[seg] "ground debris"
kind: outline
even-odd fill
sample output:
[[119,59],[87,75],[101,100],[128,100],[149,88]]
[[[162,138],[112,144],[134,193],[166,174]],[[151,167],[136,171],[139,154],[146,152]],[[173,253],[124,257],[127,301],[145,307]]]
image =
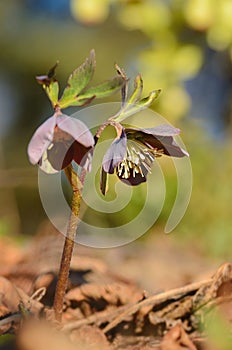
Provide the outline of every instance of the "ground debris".
[[103,333],[98,327],[90,326],[84,326],[69,333],[60,331],[60,328],[57,324],[56,326],[50,322],[28,318],[28,319],[24,321],[20,329],[17,333],[16,337],[18,346],[16,350],[41,350],[45,349],[54,350],[64,349],[69,350],[107,350],[111,349],[110,344],[106,337]]
[[129,316],[136,315],[142,308],[147,307],[147,315],[144,312],[144,319],[148,315],[148,320],[155,326],[163,324],[164,331],[169,329],[177,323],[175,322],[181,322],[184,329],[190,332],[196,329],[198,314],[202,312],[202,308],[206,309],[208,305],[213,299],[217,298],[217,294],[221,287],[232,280],[231,272],[232,268],[231,264],[225,262],[218,270],[213,277],[207,280],[197,283],[190,284],[184,287],[174,289],[166,292],[151,296],[129,307],[121,314],[114,319],[104,328],[104,332],[107,333],[116,327],[121,323]]
[[17,324],[23,320],[24,314],[28,313],[32,313],[35,317],[39,314],[43,307],[43,304],[40,303],[39,300],[40,293],[33,295],[30,297],[21,289],[17,287],[11,282],[4,277],[0,277],[0,335],[7,333],[14,332]]
[[189,336],[185,331],[181,325],[176,325],[166,333],[161,342],[160,347],[161,350],[182,350],[186,349],[193,350],[197,350],[196,346],[193,343]]
[[[218,311],[225,319],[230,332],[232,317],[231,309],[232,303],[232,264],[224,263],[214,274],[211,278],[152,295],[147,294],[132,281],[111,272],[109,268],[101,259],[80,254],[75,255],[72,262],[69,286],[66,294],[62,322],[58,327],[51,318],[55,282],[57,278],[58,264],[51,263],[52,259],[48,251],[49,245],[44,252],[37,242],[30,253],[17,255],[21,257],[16,265],[6,268],[2,267],[0,281],[0,334],[13,333],[17,334],[19,350],[60,349],[61,345],[67,349],[97,350],[149,350],[153,349],[164,350],[179,350],[183,349],[196,350],[218,350],[218,346],[209,342],[204,332],[208,325],[208,314],[214,316],[214,310]],[[37,265],[34,258],[39,251],[40,256]],[[53,340],[54,334],[57,339]]]

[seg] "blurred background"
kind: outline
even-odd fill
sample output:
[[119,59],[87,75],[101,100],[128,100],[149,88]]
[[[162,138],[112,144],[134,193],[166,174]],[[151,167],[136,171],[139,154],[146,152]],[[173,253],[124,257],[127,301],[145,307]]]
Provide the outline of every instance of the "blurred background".
[[[228,259],[231,255],[232,233],[231,204],[231,184],[232,162],[231,146],[232,126],[232,0],[34,0],[0,0],[0,184],[1,188],[0,205],[0,236],[10,236],[20,241],[23,237],[35,234],[47,219],[39,198],[37,179],[37,168],[30,165],[27,158],[26,149],[32,134],[39,124],[52,114],[50,103],[35,79],[36,75],[45,73],[58,59],[60,63],[57,72],[57,77],[63,87],[70,72],[81,64],[92,48],[96,51],[97,66],[93,82],[96,83],[114,76],[114,63],[116,62],[125,69],[129,77],[133,77],[140,72],[144,80],[144,95],[155,89],[161,88],[163,92],[152,108],[174,125],[182,130],[181,136],[191,156],[193,171],[193,192],[187,212],[181,222],[172,234],[176,242],[183,247],[187,245],[198,250],[203,255]],[[142,238],[141,244],[152,235],[162,235],[165,223],[172,207],[176,191],[176,175],[173,168],[165,173],[167,185],[167,194],[164,207],[158,221],[149,233]],[[119,94],[108,99],[99,101],[119,101]],[[134,203],[138,206],[139,196],[135,196]]]

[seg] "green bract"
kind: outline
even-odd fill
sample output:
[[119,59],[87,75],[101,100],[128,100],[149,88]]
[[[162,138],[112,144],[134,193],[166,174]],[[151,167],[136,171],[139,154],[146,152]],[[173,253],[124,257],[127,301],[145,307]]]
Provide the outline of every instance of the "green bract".
[[48,96],[54,108],[58,103],[59,86],[59,85],[57,81],[52,81],[54,82],[51,82],[49,86],[45,86],[45,89]]
[[94,50],[91,50],[89,56],[82,65],[75,69],[68,79],[67,84],[60,99],[59,98],[59,86],[57,81],[55,78],[55,72],[57,64],[49,70],[48,74],[36,77],[38,82],[42,85],[48,96],[54,108],[58,108],[63,109],[72,106],[83,106],[91,102],[95,98],[103,98],[108,96],[120,89],[126,81],[120,76],[116,76],[111,79],[101,83],[93,87],[87,87],[93,76],[96,64],[95,58],[95,54]]
[[[155,90],[150,93],[147,97],[141,99],[141,95],[143,90],[143,81],[140,75],[138,75],[135,79],[134,91],[128,99],[126,102],[126,93],[125,95],[125,99],[123,102],[122,107],[120,110],[113,118],[115,121],[120,122],[132,115],[133,115],[150,106],[155,99],[158,98],[159,94],[161,93],[161,89]],[[124,79],[125,81],[125,76]]]
[[94,50],[91,50],[88,58],[86,58],[85,62],[75,70],[74,71],[70,76],[68,80],[67,85],[61,98],[59,101],[59,104],[60,108],[64,108],[69,106],[76,105],[75,102],[77,102],[78,98],[78,96],[83,89],[85,88],[92,78],[94,73],[96,63],[95,58],[95,54]]

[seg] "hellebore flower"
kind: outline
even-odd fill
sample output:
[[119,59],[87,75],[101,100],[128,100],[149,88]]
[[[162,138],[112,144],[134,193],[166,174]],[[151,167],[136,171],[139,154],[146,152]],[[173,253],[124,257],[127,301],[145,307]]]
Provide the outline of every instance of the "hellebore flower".
[[188,153],[175,142],[174,136],[179,134],[180,130],[168,125],[162,125],[152,128],[130,128],[122,125],[121,122],[128,117],[141,111],[150,106],[153,101],[158,97],[161,91],[160,89],[152,91],[147,97],[141,98],[143,87],[143,81],[141,75],[136,76],[134,84],[134,90],[127,100],[127,86],[128,80],[125,73],[120,67],[116,65],[117,72],[126,82],[121,88],[122,101],[121,108],[117,114],[110,118],[98,130],[95,136],[95,141],[97,142],[102,132],[107,125],[113,126],[117,132],[117,136],[108,149],[103,158],[101,176],[101,190],[104,195],[107,190],[107,175],[115,173],[121,181],[129,185],[135,186],[141,183],[146,182],[148,173],[151,173],[151,169],[155,158],[165,155],[175,157],[181,157],[188,156]]
[[79,120],[67,116],[59,111],[56,111],[54,115],[46,120],[35,132],[28,146],[28,153],[29,159],[32,164],[39,164],[40,168],[47,173],[55,173],[66,167],[74,160],[78,165],[82,166],[85,170],[90,171],[92,154],[91,150],[94,144],[93,136],[85,124]]
[[181,157],[188,156],[188,153],[179,146],[172,137],[179,134],[180,130],[168,125],[162,125],[152,128],[143,128],[139,129],[131,128],[124,128],[121,124],[117,124],[117,128],[118,136],[112,143],[104,156],[102,164],[102,172],[111,174],[115,172],[120,180],[126,184],[134,186],[146,181],[148,173],[151,173],[151,168],[155,158],[165,155],[176,157]]

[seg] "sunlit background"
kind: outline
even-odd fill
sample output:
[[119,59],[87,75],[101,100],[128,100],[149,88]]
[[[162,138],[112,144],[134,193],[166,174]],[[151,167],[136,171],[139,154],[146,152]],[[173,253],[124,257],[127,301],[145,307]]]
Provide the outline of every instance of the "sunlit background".
[[[0,183],[1,188],[0,207],[0,234],[18,237],[35,234],[46,216],[40,201],[37,185],[37,169],[28,163],[26,148],[34,129],[53,112],[49,102],[41,88],[34,79],[36,75],[45,73],[58,59],[59,63],[57,76],[63,87],[70,72],[82,62],[93,47],[96,52],[97,66],[94,79],[96,83],[114,76],[114,63],[116,62],[125,69],[129,77],[133,78],[138,73],[142,74],[144,81],[144,95],[155,89],[162,88],[162,94],[152,107],[174,125],[182,130],[182,138],[191,156],[194,179],[192,197],[186,215],[173,233],[180,242],[193,242],[203,253],[225,257],[229,256],[232,242],[231,195],[231,183],[232,163],[231,146],[232,124],[232,4],[231,0],[89,0],[1,0],[0,5]],[[175,198],[176,185],[175,172],[172,167],[165,173],[167,184],[167,195],[164,208],[158,221],[153,228],[153,234],[161,234]],[[106,101],[119,101],[120,95],[115,95]],[[138,207],[139,196],[133,200]]]

